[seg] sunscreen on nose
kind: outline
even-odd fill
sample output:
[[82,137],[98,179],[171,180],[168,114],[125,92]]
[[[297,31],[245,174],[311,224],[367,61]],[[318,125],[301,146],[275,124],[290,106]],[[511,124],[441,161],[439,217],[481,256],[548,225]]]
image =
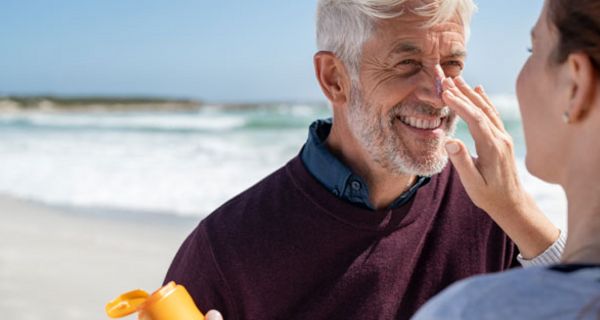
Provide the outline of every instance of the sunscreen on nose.
[[138,320],[204,320],[204,316],[197,307],[188,292],[184,287],[173,282],[169,282],[151,295],[142,290],[135,290],[123,294],[108,303],[105,308],[107,315],[112,318],[121,318],[138,311]]
[[436,64],[435,69],[434,75],[435,79],[435,86],[436,94],[440,99],[442,96],[443,91],[442,82],[445,77],[445,74],[442,68],[439,64]]

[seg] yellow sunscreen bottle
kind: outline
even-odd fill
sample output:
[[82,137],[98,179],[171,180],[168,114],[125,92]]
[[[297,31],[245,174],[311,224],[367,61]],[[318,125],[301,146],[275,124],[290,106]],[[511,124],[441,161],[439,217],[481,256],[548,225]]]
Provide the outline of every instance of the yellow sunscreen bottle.
[[173,282],[169,282],[168,284],[159,289],[151,295],[142,290],[134,290],[121,295],[107,304],[105,308],[107,315],[112,318],[121,318],[138,311],[138,319],[143,320],[204,320],[204,317],[195,304],[188,292],[184,287]]

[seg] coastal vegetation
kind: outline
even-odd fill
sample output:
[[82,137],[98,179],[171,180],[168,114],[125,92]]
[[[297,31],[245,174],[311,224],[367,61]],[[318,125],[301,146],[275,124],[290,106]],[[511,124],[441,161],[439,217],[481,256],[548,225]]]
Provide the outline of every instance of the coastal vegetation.
[[80,111],[87,110],[110,111],[145,110],[164,110],[168,111],[181,110],[194,110],[202,107],[202,102],[189,99],[178,99],[143,97],[117,97],[95,96],[76,97],[54,96],[0,96],[0,111]]
[[323,101],[273,101],[251,102],[217,102],[207,103],[203,101],[191,99],[133,96],[129,97],[115,96],[55,96],[51,95],[19,96],[0,96],[0,112],[17,112],[40,111],[44,112],[93,111],[192,111],[208,107],[217,107],[222,110],[234,111],[251,110],[268,110],[297,105],[306,105],[319,108],[327,108],[327,104]]

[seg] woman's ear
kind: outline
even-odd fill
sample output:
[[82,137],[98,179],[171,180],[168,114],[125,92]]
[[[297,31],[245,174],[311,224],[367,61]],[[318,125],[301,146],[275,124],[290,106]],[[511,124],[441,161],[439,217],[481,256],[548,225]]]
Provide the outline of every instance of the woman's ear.
[[597,84],[597,75],[593,64],[588,55],[583,53],[571,53],[567,60],[567,72],[570,79],[570,93],[568,109],[568,114],[570,122],[576,122],[585,118],[593,104],[596,94]]
[[348,101],[350,89],[350,80],[343,64],[340,59],[336,57],[334,53],[325,51],[320,51],[314,55],[314,65],[317,79],[323,92],[330,101],[333,106],[344,104]]

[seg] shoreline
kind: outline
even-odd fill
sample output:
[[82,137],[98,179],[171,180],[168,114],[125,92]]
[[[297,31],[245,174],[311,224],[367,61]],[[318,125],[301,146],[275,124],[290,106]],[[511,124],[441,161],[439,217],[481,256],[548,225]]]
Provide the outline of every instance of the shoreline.
[[199,222],[201,218],[193,218],[140,215],[137,219],[133,214],[122,218],[112,215],[91,215],[75,210],[64,210],[6,196],[0,195],[0,300],[0,310],[6,319],[107,319],[104,309],[105,304],[122,293],[139,288],[151,293],[160,287],[172,259],[183,241]]

